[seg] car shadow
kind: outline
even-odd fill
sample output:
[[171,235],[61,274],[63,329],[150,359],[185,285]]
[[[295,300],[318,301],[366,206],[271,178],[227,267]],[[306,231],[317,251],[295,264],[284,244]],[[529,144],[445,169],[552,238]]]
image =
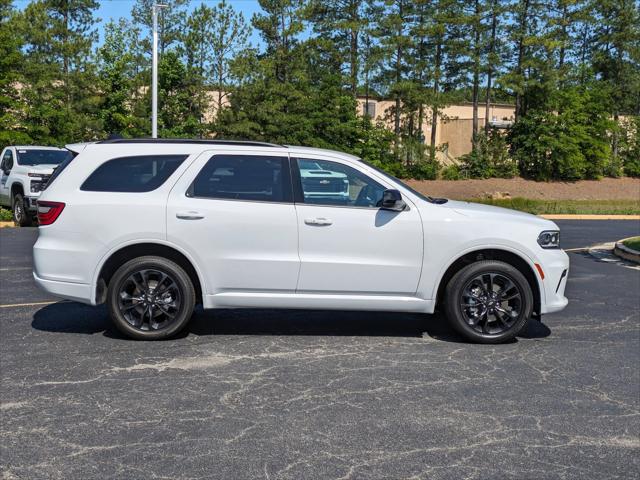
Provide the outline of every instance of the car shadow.
[[[432,315],[405,313],[299,310],[255,309],[235,309],[208,311],[197,308],[187,327],[177,338],[182,338],[191,334],[200,336],[213,335],[267,335],[290,336],[337,336],[410,337],[419,338],[427,336],[443,342],[468,343],[452,329],[442,314],[437,313]],[[60,302],[42,307],[34,314],[32,325],[34,329],[47,332],[85,334],[90,335],[100,333],[110,338],[127,339],[114,327],[104,306],[93,307],[73,302]],[[547,326],[533,319],[518,337],[530,339],[547,337],[552,332]]]

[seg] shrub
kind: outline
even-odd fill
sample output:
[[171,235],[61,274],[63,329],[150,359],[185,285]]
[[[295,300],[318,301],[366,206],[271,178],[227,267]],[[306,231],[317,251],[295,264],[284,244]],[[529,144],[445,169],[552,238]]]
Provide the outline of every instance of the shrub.
[[509,156],[508,146],[505,138],[499,130],[495,129],[491,129],[488,135],[483,132],[477,135],[475,148],[472,152],[461,157],[461,166],[468,174],[471,178],[490,178],[494,177],[503,178],[511,178],[518,174],[517,163]]
[[456,165],[451,165],[444,167],[441,171],[441,177],[445,180],[459,180],[461,177],[460,172],[460,168]]
[[12,213],[11,210],[3,208],[0,207],[0,221],[12,221],[13,219]]
[[624,173],[629,176],[640,177],[640,116],[632,117],[623,126],[619,151],[620,159],[623,165]]

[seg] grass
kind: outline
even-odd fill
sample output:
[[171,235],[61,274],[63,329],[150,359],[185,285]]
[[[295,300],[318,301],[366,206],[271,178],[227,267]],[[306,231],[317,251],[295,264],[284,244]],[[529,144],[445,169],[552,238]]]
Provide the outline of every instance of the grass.
[[636,251],[640,251],[640,237],[634,237],[629,239],[628,239],[623,242],[624,245]]
[[622,215],[629,214],[636,215],[640,214],[640,200],[538,200],[517,197],[510,199],[472,199],[469,201],[518,210],[534,214],[579,214],[610,215],[617,214]]
[[0,221],[12,221],[13,219],[11,210],[4,208],[0,207]]

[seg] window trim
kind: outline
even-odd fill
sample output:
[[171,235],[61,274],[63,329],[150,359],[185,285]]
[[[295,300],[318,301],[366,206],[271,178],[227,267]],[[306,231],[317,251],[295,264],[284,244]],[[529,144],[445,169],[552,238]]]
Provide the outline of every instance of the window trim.
[[[102,194],[136,194],[149,193],[157,191],[167,184],[169,180],[179,169],[190,156],[192,154],[186,153],[177,153],[175,154],[150,154],[128,155],[110,158],[103,162],[92,170],[82,182],[78,190],[85,193]],[[169,157],[183,157],[180,163],[176,167],[165,179],[162,183],[155,188],[150,190],[134,191],[100,190],[96,190],[84,189],[85,185],[91,176],[101,168],[109,163],[113,161],[124,159],[136,158],[137,157],[152,157],[156,158]],[[69,163],[76,157],[72,156]],[[68,162],[64,167],[68,166]],[[54,175],[56,170],[54,169]]]
[[323,161],[334,163],[351,168],[355,170],[373,182],[383,187],[385,190],[390,188],[388,186],[371,177],[368,173],[361,170],[351,165],[333,159],[323,158],[316,158],[309,156],[290,156],[290,162],[292,173],[292,177],[294,192],[293,198],[295,203],[307,206],[331,208],[353,209],[366,210],[380,210],[382,207],[374,206],[368,207],[364,206],[346,205],[336,205],[326,204],[308,203],[304,201],[304,193],[302,187],[301,177],[298,160]]
[[[209,157],[195,174],[189,183],[183,194],[186,198],[193,199],[234,202],[279,204],[286,205],[293,205],[295,196],[293,188],[291,166],[291,160],[289,155],[285,153],[276,155],[265,155],[264,152],[216,152]],[[289,183],[289,188],[288,195],[283,193],[284,201],[224,198],[189,195],[189,191],[194,184],[199,175],[216,156],[233,156],[252,157],[275,158],[284,160],[283,177],[283,185]]]

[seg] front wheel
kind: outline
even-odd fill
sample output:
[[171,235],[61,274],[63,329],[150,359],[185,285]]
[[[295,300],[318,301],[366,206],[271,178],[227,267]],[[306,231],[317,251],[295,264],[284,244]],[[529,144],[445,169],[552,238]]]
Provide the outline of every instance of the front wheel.
[[455,329],[469,340],[480,343],[502,343],[515,337],[526,325],[533,312],[533,294],[530,286],[523,274],[511,265],[500,261],[481,261],[468,265],[455,274],[446,287],[445,311],[450,322]]
[[145,256],[131,260],[120,267],[110,280],[107,295],[107,302],[111,318],[118,329],[127,336],[137,339],[152,340],[167,338],[176,334],[185,327],[192,315],[195,303],[195,292],[193,284],[186,272],[179,265],[165,258],[153,256]]
[[25,203],[23,195],[18,193],[14,196],[13,203],[13,214],[14,224],[19,227],[23,227],[30,226],[32,223],[30,215],[25,207]]

